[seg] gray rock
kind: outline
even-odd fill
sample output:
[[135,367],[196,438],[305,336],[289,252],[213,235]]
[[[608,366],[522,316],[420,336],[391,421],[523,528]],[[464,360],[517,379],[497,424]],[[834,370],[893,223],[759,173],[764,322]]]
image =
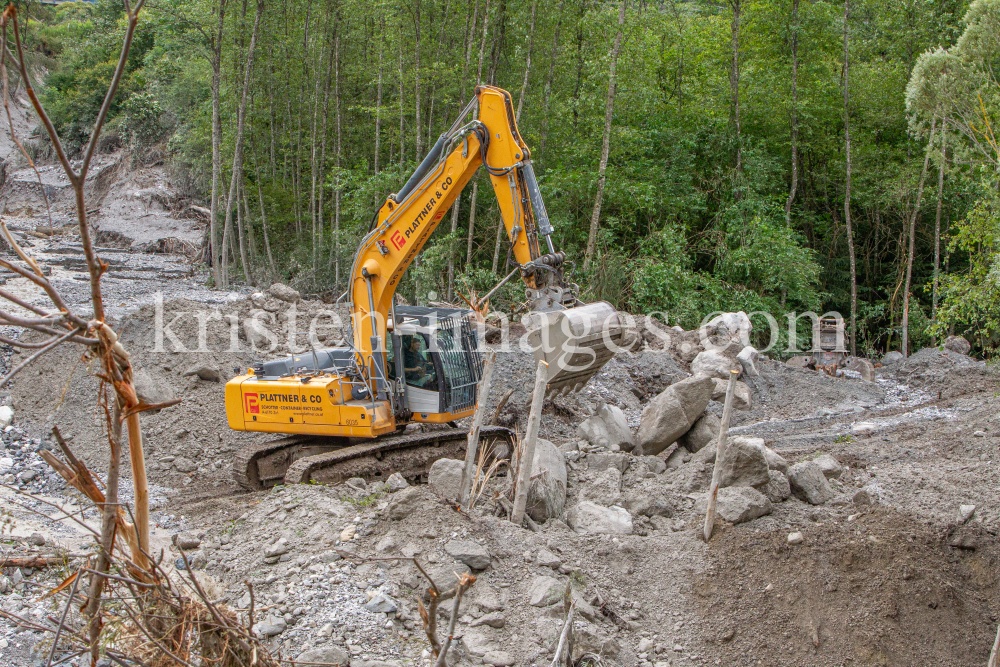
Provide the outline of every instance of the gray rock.
[[0,595],[6,595],[10,593],[13,589],[13,583],[10,578],[6,576],[0,575]]
[[721,427],[721,420],[714,413],[704,413],[693,425],[689,431],[679,438],[678,443],[684,447],[690,452],[694,453],[711,443],[716,441]]
[[[764,495],[752,487],[726,487],[718,489],[716,504],[716,514],[724,520],[734,524],[750,521],[770,513],[772,509],[772,502]],[[707,493],[696,502],[695,511],[703,516],[707,510]]]
[[781,502],[787,499],[791,494],[790,484],[786,476],[781,472],[777,470],[769,470],[769,480],[767,484],[758,489],[773,503]]
[[620,507],[605,507],[589,501],[581,501],[567,513],[568,524],[579,534],[631,534],[633,530],[632,518],[628,511]]
[[753,328],[752,322],[744,311],[722,313],[711,320],[704,326],[714,328],[718,336],[722,336],[734,340],[740,340],[745,341],[749,340],[749,335]]
[[185,531],[176,533],[172,537],[172,542],[175,547],[184,551],[196,549],[201,545],[201,540],[198,535],[192,532]]
[[469,630],[464,633],[462,639],[462,643],[466,653],[473,656],[482,657],[493,648],[489,637],[481,630]]
[[428,485],[433,492],[444,498],[453,500],[458,498],[461,486],[464,462],[458,460],[442,458],[433,463],[428,473]]
[[593,479],[583,484],[579,494],[579,500],[588,500],[597,504],[605,506],[619,505],[622,501],[622,473],[615,468],[609,468],[597,473]]
[[583,422],[576,428],[579,436],[595,446],[607,448],[617,447],[622,451],[631,451],[635,444],[633,435],[624,414],[620,408],[600,402],[597,408],[597,413]]
[[542,548],[538,553],[536,557],[536,563],[541,566],[556,569],[562,564],[562,560],[555,554],[547,549]]
[[[155,378],[145,369],[140,369],[134,373],[133,381],[137,396],[139,400],[147,405],[151,405],[163,403],[173,400],[175,396],[173,389],[166,381],[159,377]],[[160,410],[156,410],[147,412],[153,414],[160,412]]]
[[29,469],[21,472],[16,476],[18,480],[23,483],[32,481],[37,475],[37,471]]
[[290,548],[288,545],[286,538],[281,538],[265,550],[264,554],[265,558],[271,558],[284,555],[290,552]]
[[804,535],[800,532],[793,532],[788,534],[787,539],[787,544],[791,546],[795,546],[804,543]]
[[269,615],[265,620],[257,623],[253,628],[253,633],[259,637],[267,638],[281,634],[287,629],[287,624],[283,617],[274,615]]
[[786,473],[793,491],[798,497],[812,504],[817,505],[827,502],[835,497],[835,492],[828,482],[820,466],[814,461],[804,461],[789,467]]
[[645,455],[658,454],[687,432],[704,411],[711,397],[714,386],[712,378],[705,376],[695,376],[676,383],[667,388],[649,403],[643,411],[637,435],[637,448]]
[[875,370],[873,364],[866,359],[855,357],[851,357],[844,363],[842,367],[847,370],[858,372],[864,381],[873,382],[875,379]]
[[532,582],[528,589],[529,605],[537,607],[545,607],[562,600],[565,593],[567,584],[553,577],[547,576],[537,576]]
[[666,471],[666,464],[664,460],[656,456],[644,456],[640,457],[637,457],[646,468],[650,472],[654,474],[660,474]]
[[811,357],[803,355],[797,355],[791,357],[785,361],[785,364],[791,367],[798,368],[806,368],[807,364],[811,361]]
[[395,613],[398,607],[395,601],[391,597],[384,593],[378,593],[370,600],[365,605],[365,609],[374,613]]
[[301,294],[296,290],[286,285],[280,283],[276,283],[267,288],[267,293],[279,300],[288,303],[296,303],[302,299]]
[[843,466],[832,456],[828,454],[824,454],[813,460],[818,465],[819,465],[824,475],[829,479],[834,479],[838,478],[843,474],[844,470]]
[[451,540],[444,546],[447,553],[457,560],[467,565],[474,570],[482,570],[488,568],[491,561],[489,553],[485,547],[471,540]]
[[505,625],[505,615],[501,612],[492,612],[470,622],[470,627],[476,627],[484,625],[495,628],[503,628]]
[[974,515],[976,511],[976,506],[971,504],[964,504],[960,505],[959,512],[959,519],[960,523],[967,523]]
[[882,361],[883,365],[893,364],[904,359],[904,357],[902,353],[898,351],[889,351],[883,356]]
[[628,467],[629,462],[627,454],[615,452],[595,452],[587,455],[586,461],[589,469],[593,471],[601,471],[613,467],[624,473]]
[[296,659],[296,664],[303,664],[308,667],[308,663],[336,664],[345,667],[349,664],[350,658],[349,654],[343,647],[335,645],[328,645],[310,649],[304,652],[300,653]]
[[953,335],[947,337],[943,345],[945,349],[964,355],[968,355],[971,351],[971,343],[962,336]]
[[180,472],[185,473],[194,472],[198,467],[195,462],[188,458],[179,456],[173,462],[174,468]]
[[787,461],[773,450],[769,448],[765,447],[765,454],[769,468],[784,473],[788,467]]
[[756,363],[760,355],[755,348],[751,346],[745,346],[737,356],[737,360],[741,365],[743,369],[743,374],[748,377],[759,377],[759,372],[756,367]]
[[483,657],[483,662],[494,667],[510,667],[516,663],[516,661],[512,655],[504,651],[494,651],[487,651]]
[[389,518],[395,520],[400,520],[404,519],[420,509],[428,507],[432,505],[433,501],[428,492],[419,486],[410,486],[397,492],[390,497],[387,509]]
[[27,540],[28,544],[32,546],[40,547],[45,545],[46,541],[44,536],[41,533],[35,532],[31,533]]
[[186,377],[191,376],[196,376],[205,381],[219,382],[221,379],[221,371],[219,365],[213,361],[209,361],[196,364],[182,374]]
[[712,349],[706,349],[698,354],[691,363],[691,371],[693,375],[701,375],[728,380],[731,370],[741,371],[742,367],[739,362],[724,355],[721,351]]
[[[752,395],[748,386],[744,382],[738,381],[734,385],[733,404],[734,409],[743,411],[752,409]],[[728,380],[723,380],[716,378],[714,380],[715,386],[712,395],[712,399],[723,403],[728,387]]]
[[621,646],[615,638],[607,635],[597,626],[589,622],[575,623],[574,629],[573,662],[578,663],[584,654],[590,653],[615,660],[621,652]]
[[567,472],[564,456],[552,442],[538,437],[536,443],[532,466],[532,472],[526,502],[526,512],[535,522],[543,522],[550,518],[557,518],[561,516],[565,505],[567,485]]
[[[442,592],[454,588],[461,576],[465,574],[471,574],[471,569],[463,563],[455,562],[429,567],[424,564],[424,568]],[[420,586],[424,586],[426,582],[421,578],[422,582]]]
[[769,482],[768,467],[763,439],[736,436],[728,438],[725,450],[725,454],[720,466],[719,475],[720,487],[739,486],[755,486],[764,485]]
[[682,447],[677,447],[670,455],[667,459],[666,464],[667,469],[672,470],[679,468],[690,459],[691,453]]
[[398,472],[395,472],[386,479],[386,488],[391,492],[399,491],[408,487],[409,485],[406,479]]

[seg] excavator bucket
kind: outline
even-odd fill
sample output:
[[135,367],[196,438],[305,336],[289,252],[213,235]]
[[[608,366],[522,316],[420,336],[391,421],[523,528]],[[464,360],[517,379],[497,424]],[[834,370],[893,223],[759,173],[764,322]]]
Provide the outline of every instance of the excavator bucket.
[[607,302],[601,301],[563,310],[531,313],[527,317],[528,340],[536,359],[548,362],[547,394],[553,396],[580,390],[614,355],[617,350],[625,345],[626,331],[615,308]]

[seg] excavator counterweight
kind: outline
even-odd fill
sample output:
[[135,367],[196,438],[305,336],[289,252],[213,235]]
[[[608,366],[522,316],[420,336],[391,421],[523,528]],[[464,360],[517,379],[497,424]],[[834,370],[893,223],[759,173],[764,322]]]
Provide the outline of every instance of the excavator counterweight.
[[[578,287],[564,279],[565,254],[554,249],[550,223],[532,165],[530,153],[516,127],[509,93],[496,87],[482,86],[451,128],[441,136],[399,192],[386,198],[354,257],[347,292],[352,316],[346,347],[320,349],[261,364],[226,384],[226,408],[231,429],[285,434],[291,437],[245,448],[234,461],[236,479],[243,487],[260,488],[280,482],[336,481],[351,476],[377,478],[394,468],[415,479],[438,457],[457,454],[465,439],[465,430],[447,426],[474,413],[482,367],[472,310],[394,306],[395,294],[407,268],[419,254],[442,218],[480,167],[486,169],[496,195],[510,247],[508,263],[524,282],[531,313],[523,319],[536,357],[549,363],[548,392],[577,391],[605,365],[623,341],[625,330],[614,307],[606,302],[583,304],[577,299]],[[495,452],[512,451],[514,433],[495,427],[485,432]],[[411,423],[424,424],[419,432],[400,433]],[[465,121],[478,106],[478,118]]]

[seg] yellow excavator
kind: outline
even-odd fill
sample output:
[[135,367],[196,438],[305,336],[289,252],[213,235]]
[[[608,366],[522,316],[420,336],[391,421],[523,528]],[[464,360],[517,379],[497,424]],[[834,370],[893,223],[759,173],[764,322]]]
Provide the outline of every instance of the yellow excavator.
[[[523,319],[536,358],[548,362],[548,393],[578,390],[612,357],[625,332],[614,307],[606,302],[583,304],[577,300],[577,286],[564,280],[564,271],[571,263],[553,248],[551,227],[532,167],[530,153],[516,127],[510,94],[499,88],[481,85],[454,125],[442,135],[399,192],[388,197],[378,211],[353,260],[348,289],[351,319],[346,346],[313,350],[257,365],[226,383],[226,412],[231,429],[283,434],[287,437],[242,448],[234,461],[234,478],[244,488],[256,490],[282,483],[339,483],[355,476],[376,481],[398,471],[411,480],[425,475],[432,462],[443,457],[463,458],[467,432],[454,423],[474,413],[482,370],[476,321],[472,310],[395,305],[395,294],[404,273],[480,166],[489,172],[511,247],[513,269],[494,289],[519,274],[525,284],[530,313]],[[498,440],[511,452],[513,433],[502,427],[486,426],[480,434],[485,441]],[[478,106],[478,118],[463,124]],[[412,423],[423,423],[421,428],[405,428]]]

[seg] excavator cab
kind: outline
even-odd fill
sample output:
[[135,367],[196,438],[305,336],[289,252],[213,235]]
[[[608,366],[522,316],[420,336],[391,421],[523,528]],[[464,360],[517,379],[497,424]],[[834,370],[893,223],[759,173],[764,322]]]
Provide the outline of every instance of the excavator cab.
[[482,362],[475,328],[472,323],[470,311],[462,309],[436,308],[407,306],[395,308],[394,325],[387,348],[387,371],[397,396],[397,401],[409,413],[406,417],[414,421],[434,423],[447,423],[467,415],[476,405],[478,383],[482,374]]

